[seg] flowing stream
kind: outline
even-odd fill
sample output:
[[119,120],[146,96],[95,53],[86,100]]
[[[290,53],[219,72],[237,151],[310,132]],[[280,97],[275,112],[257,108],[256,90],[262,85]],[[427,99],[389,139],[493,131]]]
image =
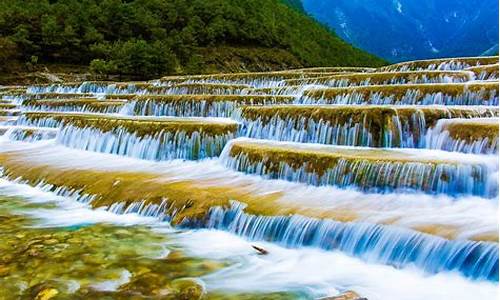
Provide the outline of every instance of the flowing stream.
[[36,298],[44,299],[315,299],[355,293],[370,300],[429,299],[495,299],[498,295],[499,266],[498,229],[498,84],[494,72],[484,81],[481,58],[415,62],[375,69],[307,69],[273,72],[167,77],[148,82],[124,83],[85,82],[27,86],[22,88],[0,87],[0,299]]

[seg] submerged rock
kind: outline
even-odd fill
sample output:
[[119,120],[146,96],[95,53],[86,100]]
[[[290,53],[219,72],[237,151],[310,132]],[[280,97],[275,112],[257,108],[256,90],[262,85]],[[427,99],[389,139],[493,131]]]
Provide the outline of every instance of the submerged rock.
[[171,281],[171,287],[176,296],[175,299],[184,300],[192,300],[201,299],[205,293],[205,289],[200,280],[193,278],[182,278]]
[[43,289],[40,293],[38,293],[35,299],[36,300],[48,300],[53,298],[58,294],[59,294],[58,290],[53,288]]

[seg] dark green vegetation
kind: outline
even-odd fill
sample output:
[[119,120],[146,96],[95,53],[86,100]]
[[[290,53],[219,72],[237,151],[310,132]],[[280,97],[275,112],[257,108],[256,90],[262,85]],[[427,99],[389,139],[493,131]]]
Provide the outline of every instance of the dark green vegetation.
[[137,0],[130,1],[114,0],[62,0],[58,1],[38,0],[11,0],[0,2],[0,66],[5,73],[13,62],[20,62],[23,66],[34,67],[38,64],[51,64],[88,65],[94,73],[103,74],[132,75],[142,78],[150,78],[165,74],[182,73],[200,73],[220,71],[281,69],[305,66],[377,66],[383,64],[382,60],[353,47],[341,40],[330,31],[302,13],[299,8],[289,6],[292,1],[270,0]]
[[284,2],[285,3],[293,8],[294,8],[300,11],[305,12],[302,2],[302,0],[283,0]]

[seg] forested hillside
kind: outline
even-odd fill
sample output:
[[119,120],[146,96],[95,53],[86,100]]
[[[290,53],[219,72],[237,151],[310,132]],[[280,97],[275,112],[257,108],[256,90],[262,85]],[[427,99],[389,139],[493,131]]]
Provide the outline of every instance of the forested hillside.
[[89,65],[96,73],[117,74],[130,74],[142,77],[153,77],[164,74],[209,72],[242,69],[254,70],[277,69],[305,66],[339,66],[380,65],[383,61],[344,42],[328,30],[300,12],[278,0],[139,0],[131,1],[109,0],[100,1],[94,0],[79,1],[75,0],[54,1],[42,0],[12,0],[0,2],[0,63],[5,70],[12,62],[31,65],[56,63],[63,64]]

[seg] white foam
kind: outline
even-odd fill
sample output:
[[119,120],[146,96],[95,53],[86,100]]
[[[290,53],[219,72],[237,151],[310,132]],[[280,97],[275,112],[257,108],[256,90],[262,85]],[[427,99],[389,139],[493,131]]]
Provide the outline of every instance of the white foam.
[[61,227],[85,224],[108,223],[127,226],[142,224],[157,224],[158,220],[152,217],[145,217],[134,213],[126,214],[115,214],[104,209],[97,209],[93,210],[89,205],[82,203],[76,201],[76,198],[58,196],[53,193],[41,190],[37,188],[21,183],[10,181],[0,178],[0,195],[9,196],[21,196],[26,200],[33,203],[52,203],[57,205],[55,207],[47,208],[39,208],[22,212],[26,214],[41,220],[38,226],[45,227]]
[[[229,292],[255,292],[304,291],[315,297],[334,295],[346,290],[354,290],[370,300],[429,299],[494,299],[499,292],[496,283],[472,281],[453,273],[443,273],[436,275],[428,275],[418,270],[410,268],[399,270],[389,266],[367,263],[335,251],[328,252],[315,249],[286,249],[267,242],[257,242],[253,243],[269,251],[269,255],[260,256],[251,248],[252,243],[228,233],[214,230],[174,231],[166,223],[160,224],[157,219],[144,217],[132,214],[118,215],[102,210],[92,210],[87,206],[70,198],[58,196],[24,184],[0,179],[0,194],[10,196],[21,196],[28,201],[38,203],[56,203],[56,208],[30,209],[33,216],[41,219],[43,226],[66,226],[93,223],[111,223],[123,225],[145,224],[150,226],[156,231],[166,234],[171,238],[166,246],[179,246],[190,255],[213,260],[230,261],[231,265],[214,273],[201,277],[208,290],[219,290]],[[105,291],[114,290],[129,280],[130,274],[125,269],[118,280],[103,281],[93,287]]]
[[345,210],[354,212],[359,220],[377,223],[386,223],[413,228],[424,225],[448,225],[456,228],[458,234],[457,238],[466,239],[477,235],[497,233],[498,229],[497,213],[498,209],[497,199],[487,199],[471,196],[455,198],[444,195],[438,195],[399,193],[384,194],[366,193],[350,189],[341,189],[333,187],[316,187],[278,180],[265,180],[257,176],[247,175],[227,169],[216,158],[196,162],[179,160],[156,162],[99,153],[86,152],[53,145],[53,141],[41,141],[36,143],[5,142],[0,145],[0,151],[20,151],[25,162],[64,168],[90,170],[147,172],[160,175],[159,180],[171,181],[182,180],[195,180],[200,185],[210,185],[234,187],[257,195],[279,193],[283,196],[276,203],[297,208],[298,213],[312,209],[328,212],[333,212]]
[[[495,299],[499,293],[496,283],[470,281],[457,274],[445,273],[434,275],[427,275],[420,271],[412,268],[398,270],[390,266],[366,263],[338,252],[333,252],[304,248],[299,250],[282,248],[273,244],[261,242],[251,243],[228,233],[211,230],[198,230],[179,234],[174,238],[174,242],[184,246],[189,254],[205,258],[220,260],[230,260],[237,263],[212,274],[202,277],[209,290],[218,290],[240,292],[269,292],[305,290],[315,297],[331,296],[347,290],[353,290],[371,300],[414,300],[431,299],[435,300]],[[269,255],[259,255],[251,248],[252,243],[269,251]]]

